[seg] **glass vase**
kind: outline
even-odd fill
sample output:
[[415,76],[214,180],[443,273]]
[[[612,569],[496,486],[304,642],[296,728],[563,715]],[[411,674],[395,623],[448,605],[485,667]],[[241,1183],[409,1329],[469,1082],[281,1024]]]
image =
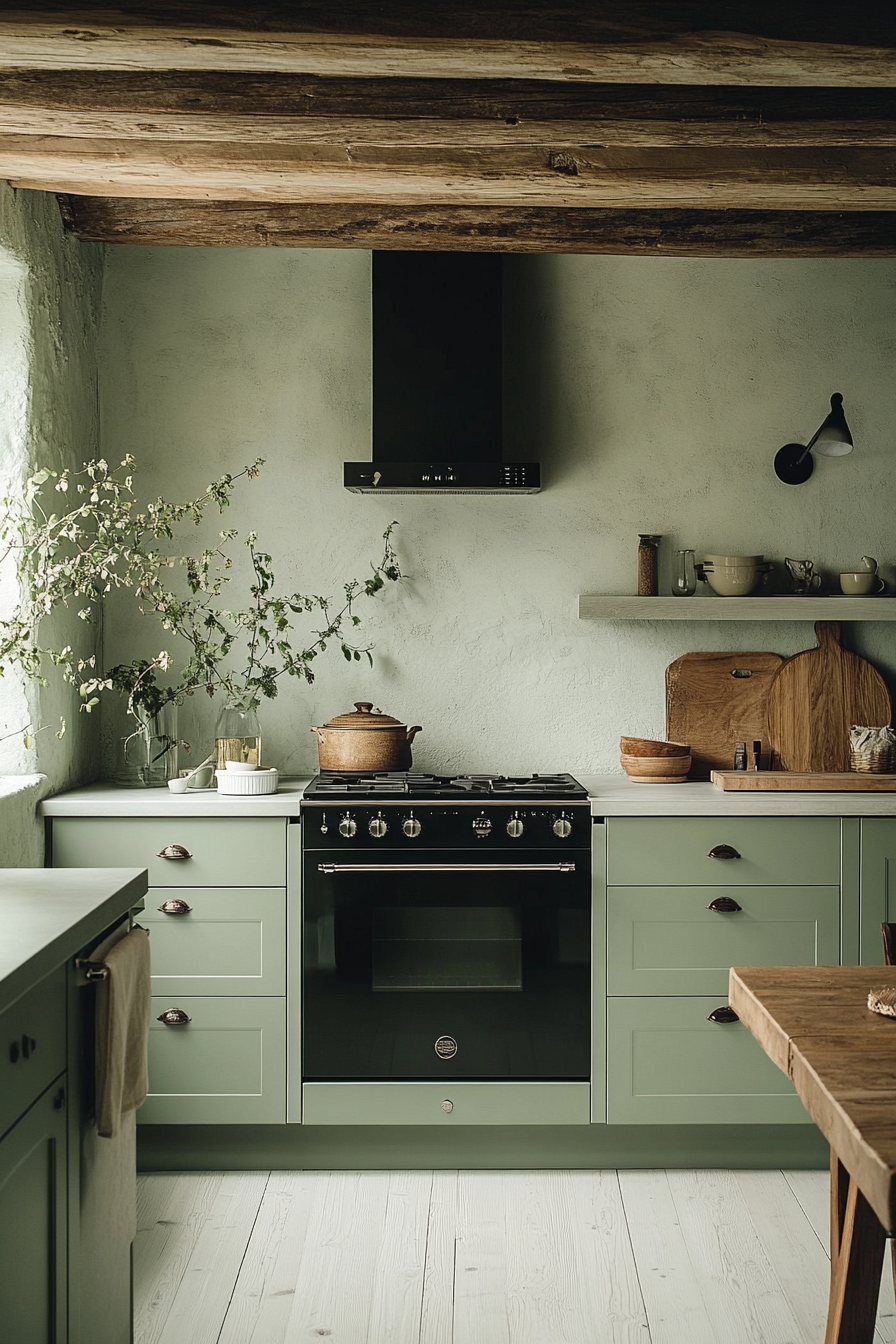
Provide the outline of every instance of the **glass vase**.
[[178,775],[177,705],[172,703],[164,706],[155,716],[130,715],[127,721],[131,731],[119,740],[118,782],[131,787],[162,787]]
[[216,768],[224,770],[227,760],[262,766],[262,747],[261,732],[256,709],[225,706],[218,718],[215,731]]
[[680,596],[693,596],[696,591],[696,584],[695,553],[693,549],[683,549],[676,552],[671,589],[673,595]]

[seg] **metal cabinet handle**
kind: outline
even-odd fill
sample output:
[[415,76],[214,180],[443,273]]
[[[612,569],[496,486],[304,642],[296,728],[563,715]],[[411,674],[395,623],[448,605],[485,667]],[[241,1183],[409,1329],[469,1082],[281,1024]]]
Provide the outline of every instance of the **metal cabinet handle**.
[[11,1064],[15,1064],[18,1062],[21,1053],[19,1043],[15,1041],[11,1043],[9,1050],[9,1056]]
[[185,1010],[178,1008],[172,1008],[162,1013],[156,1020],[167,1026],[178,1026],[185,1025],[191,1022],[192,1018],[187,1014]]
[[734,913],[742,911],[742,907],[732,898],[724,896],[716,898],[710,902],[706,909],[714,912],[725,913]]
[[64,1087],[60,1087],[55,1094],[52,1102],[54,1110],[59,1111],[63,1110],[65,1106],[66,1096]]
[[738,859],[742,857],[740,853],[732,846],[726,844],[722,844],[713,847],[708,853],[708,857],[721,860],[727,860]]
[[712,1011],[708,1016],[707,1020],[715,1023],[726,1024],[737,1022],[740,1020],[738,1014],[729,1006],[720,1006]]
[[21,1041],[21,1045],[22,1057],[27,1061],[35,1051],[37,1047],[37,1043],[35,1039],[23,1034]]
[[188,914],[192,911],[192,907],[184,900],[180,898],[169,898],[162,903],[158,908],[159,912],[172,916],[183,916]]
[[192,858],[192,853],[180,844],[173,843],[165,846],[158,854],[157,857],[170,860],[180,860]]

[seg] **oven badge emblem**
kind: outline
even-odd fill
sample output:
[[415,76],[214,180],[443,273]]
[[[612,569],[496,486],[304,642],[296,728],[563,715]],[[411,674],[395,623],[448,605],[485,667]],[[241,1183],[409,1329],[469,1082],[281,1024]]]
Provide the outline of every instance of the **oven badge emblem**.
[[435,1052],[440,1059],[446,1060],[454,1057],[457,1053],[458,1049],[458,1045],[455,1039],[448,1035],[443,1035],[436,1040],[434,1046]]

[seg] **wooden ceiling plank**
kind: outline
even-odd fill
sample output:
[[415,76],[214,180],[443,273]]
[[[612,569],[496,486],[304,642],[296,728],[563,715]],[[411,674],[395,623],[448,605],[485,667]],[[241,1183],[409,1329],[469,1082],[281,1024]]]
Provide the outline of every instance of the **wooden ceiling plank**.
[[896,232],[892,215],[871,212],[805,213],[716,210],[687,211],[660,209],[653,211],[489,207],[412,207],[401,210],[352,206],[196,202],[63,196],[60,202],[67,229],[85,241],[156,246],[404,248],[535,253],[756,257],[896,257]]
[[384,77],[518,79],[616,83],[871,87],[895,86],[894,47],[807,40],[784,40],[739,32],[699,32],[640,42],[590,42],[406,36],[368,32],[270,31],[204,24],[141,23],[124,13],[119,22],[80,22],[77,10],[55,16],[9,11],[0,17],[0,68],[42,70],[169,70],[272,71],[355,77],[376,73]]
[[192,115],[180,112],[154,114],[63,111],[0,103],[0,135],[68,137],[74,139],[152,140],[177,143],[236,142],[246,145],[260,144],[400,146],[474,148],[536,145],[558,141],[579,146],[656,147],[696,146],[741,147],[896,147],[896,119],[852,123],[835,121],[786,122],[621,120],[581,121],[562,120],[521,122],[423,119],[389,120],[355,117]]

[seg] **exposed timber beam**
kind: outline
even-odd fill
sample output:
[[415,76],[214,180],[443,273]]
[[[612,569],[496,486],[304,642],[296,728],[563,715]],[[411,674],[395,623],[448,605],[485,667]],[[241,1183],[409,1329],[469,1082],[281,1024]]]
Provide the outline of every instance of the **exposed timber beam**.
[[889,150],[596,149],[562,144],[496,150],[354,146],[348,156],[342,147],[311,144],[289,145],[185,144],[151,141],[74,140],[64,137],[0,136],[0,174],[18,187],[88,195],[391,205],[476,205],[641,208],[720,208],[806,210],[896,210],[896,160]]
[[[276,71],[360,78],[374,70],[384,77],[522,79],[573,82],[794,86],[892,87],[896,81],[894,23],[890,5],[876,21],[841,6],[839,17],[826,4],[785,6],[733,4],[674,5],[654,4],[545,7],[504,12],[494,3],[479,10],[442,4],[416,6],[383,4],[250,6],[194,4],[166,4],[10,9],[0,15],[0,67],[8,69]],[[790,7],[796,18],[780,17]]]
[[523,209],[419,206],[401,211],[352,207],[78,197],[62,197],[60,203],[67,229],[82,240],[155,246],[248,247],[303,247],[495,251],[511,253],[550,253],[738,257],[896,257],[894,215],[869,212],[819,213],[663,209],[651,211]]
[[555,142],[586,147],[728,146],[733,147],[896,147],[896,89],[748,89],[567,84],[525,81],[328,80],[313,76],[60,71],[56,72],[0,72],[0,135],[167,141],[175,144],[225,141],[246,144],[313,144],[337,146],[380,145],[473,148],[538,145]]

